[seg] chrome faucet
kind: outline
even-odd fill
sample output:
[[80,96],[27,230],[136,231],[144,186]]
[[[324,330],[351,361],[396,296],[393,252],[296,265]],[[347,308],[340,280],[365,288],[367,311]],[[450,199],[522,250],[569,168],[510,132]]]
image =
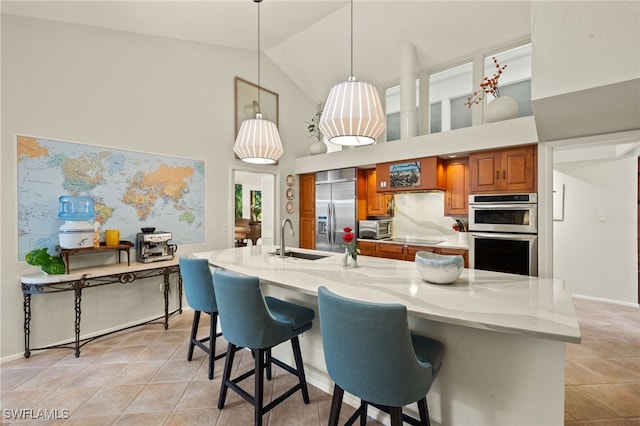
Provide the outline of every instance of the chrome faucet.
[[286,223],[289,223],[290,227],[290,235],[294,236],[294,231],[292,223],[290,219],[286,218],[282,223],[281,228],[280,250],[280,257],[284,258],[285,256],[285,227]]

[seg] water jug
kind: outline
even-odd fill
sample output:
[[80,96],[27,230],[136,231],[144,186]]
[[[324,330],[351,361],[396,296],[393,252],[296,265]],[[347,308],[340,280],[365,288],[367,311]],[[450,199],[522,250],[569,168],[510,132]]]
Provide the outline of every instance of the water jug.
[[92,197],[82,196],[74,196],[64,195],[59,197],[59,207],[58,218],[67,221],[88,221],[94,218],[94,201]]

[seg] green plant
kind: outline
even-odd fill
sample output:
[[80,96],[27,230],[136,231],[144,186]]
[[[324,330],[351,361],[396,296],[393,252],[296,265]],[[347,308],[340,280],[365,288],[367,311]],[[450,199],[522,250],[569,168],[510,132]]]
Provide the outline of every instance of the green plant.
[[48,274],[64,274],[66,270],[63,260],[58,256],[51,256],[48,252],[48,248],[44,247],[45,248],[35,249],[25,254],[25,260],[28,264],[41,267],[42,271]]
[[323,135],[320,130],[319,126],[319,122],[322,115],[323,109],[323,104],[318,104],[318,110],[313,117],[311,121],[306,122],[309,135],[308,137],[316,140],[317,141],[322,141]]

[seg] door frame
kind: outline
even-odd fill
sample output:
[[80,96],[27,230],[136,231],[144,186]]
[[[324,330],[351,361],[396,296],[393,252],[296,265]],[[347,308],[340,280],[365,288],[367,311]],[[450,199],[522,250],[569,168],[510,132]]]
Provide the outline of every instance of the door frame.
[[266,170],[262,168],[252,167],[247,167],[240,165],[230,165],[228,175],[227,218],[227,225],[225,228],[227,232],[227,248],[235,247],[234,229],[235,225],[235,205],[234,201],[235,197],[235,176],[236,172],[254,173],[261,175],[269,175],[273,177],[273,201],[274,205],[272,218],[265,218],[263,210],[263,225],[266,220],[270,220],[274,235],[274,245],[276,236],[275,232],[277,229],[277,220],[280,216],[280,192],[278,184],[280,181],[280,172],[277,170]]

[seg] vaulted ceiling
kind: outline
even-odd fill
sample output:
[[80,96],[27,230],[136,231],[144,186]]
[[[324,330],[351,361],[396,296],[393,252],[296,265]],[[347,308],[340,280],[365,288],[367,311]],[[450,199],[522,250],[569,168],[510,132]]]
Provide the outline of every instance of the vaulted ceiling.
[[[400,72],[400,49],[405,42],[412,43],[416,49],[418,71],[434,69],[469,59],[474,55],[500,48],[506,45],[528,39],[531,31],[531,6],[529,1],[447,1],[413,0],[405,1],[355,0],[353,13],[354,74],[356,78],[381,86],[398,84]],[[1,6],[4,13],[71,23],[246,49],[257,49],[257,5],[250,0],[198,1],[3,1]],[[350,2],[327,0],[266,0],[261,3],[261,50],[316,102],[323,101],[332,85],[347,78],[350,73]]]

